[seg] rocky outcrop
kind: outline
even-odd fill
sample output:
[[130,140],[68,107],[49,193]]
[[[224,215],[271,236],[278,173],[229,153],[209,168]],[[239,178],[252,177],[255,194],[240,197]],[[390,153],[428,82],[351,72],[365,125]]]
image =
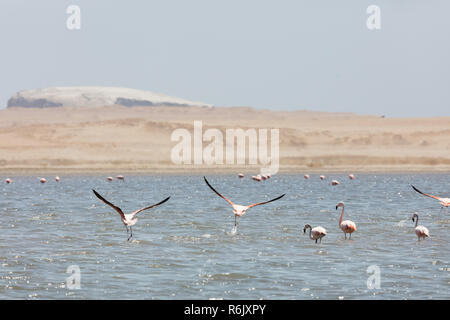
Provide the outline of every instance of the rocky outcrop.
[[211,105],[200,102],[196,102],[147,91],[126,88],[104,87],[54,87],[52,88],[36,89],[20,91],[13,95],[8,101],[7,107],[10,108],[16,107],[31,108],[70,107],[94,107],[110,105],[119,105],[128,107],[141,106],[206,106],[210,107]]

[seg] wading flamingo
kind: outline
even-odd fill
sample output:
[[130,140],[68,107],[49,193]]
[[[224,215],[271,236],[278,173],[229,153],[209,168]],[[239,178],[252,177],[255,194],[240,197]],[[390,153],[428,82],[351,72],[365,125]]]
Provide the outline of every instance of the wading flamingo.
[[40,181],[43,185],[45,183],[48,181],[44,178],[41,178]]
[[58,176],[56,176],[55,179],[56,182],[59,182],[60,181],[60,177]]
[[327,232],[326,229],[320,226],[313,228],[308,224],[306,224],[303,230],[305,234],[308,227],[310,230],[309,235],[310,239],[315,240],[315,242],[316,244],[318,240],[320,240],[320,244],[323,237],[326,236]]
[[244,178],[244,174],[240,173],[238,175],[239,178]]
[[12,180],[8,178],[4,181],[8,184],[11,184],[12,182]]
[[236,218],[244,215],[248,209],[253,207],[256,206],[265,204],[281,199],[285,194],[282,195],[278,197],[268,201],[257,203],[246,206],[239,205],[235,204],[215,190],[209,183],[206,178],[205,176],[204,179],[206,183],[218,196],[222,198],[230,204],[233,208],[233,212],[235,216],[235,229],[237,226],[237,222]]
[[119,180],[124,180],[125,179],[123,175],[118,175],[116,178]]
[[113,181],[114,180],[113,177],[107,177],[108,182],[109,181]]
[[416,222],[414,231],[418,237],[418,241],[420,241],[421,238],[426,239],[424,238],[429,237],[429,231],[426,227],[419,225],[421,226],[418,226],[418,222],[419,218],[417,213],[414,213],[414,214],[412,218],[413,223],[414,221]]
[[340,207],[342,207],[342,212],[340,217],[339,224],[340,229],[344,232],[345,238],[346,240],[346,234],[349,233],[350,235],[349,239],[351,239],[351,234],[355,231],[357,230],[356,225],[353,221],[348,220],[342,221],[343,220],[344,212],[344,204],[343,202],[339,202],[336,206],[336,210]]
[[325,180],[326,177],[323,175],[321,175],[320,178],[321,180]]
[[354,174],[349,174],[349,179],[354,180],[355,178]]
[[[124,225],[126,226],[128,236],[129,231],[131,232],[127,240],[128,241],[132,238],[133,234],[132,233],[132,228],[136,223],[138,219],[136,216],[139,213],[145,210],[151,209],[164,203],[170,199],[170,197],[168,197],[162,201],[156,204],[146,207],[137,210],[129,214],[124,214],[122,210],[118,207],[111,203],[105,199],[99,194],[94,190],[92,190],[97,197],[106,204],[110,206],[117,212],[118,212]],[[131,230],[127,230],[129,225],[130,229]]]
[[335,186],[340,184],[340,182],[336,180],[332,180],[331,183],[332,186]]
[[445,207],[447,208],[447,212],[448,214],[448,209],[450,205],[450,198],[441,198],[433,195],[427,194],[422,192],[412,185],[410,186],[417,192],[421,194],[434,199],[439,200],[442,206],[441,209],[441,211],[443,207]]
[[305,174],[304,177],[304,179],[308,179],[311,177],[307,174]]

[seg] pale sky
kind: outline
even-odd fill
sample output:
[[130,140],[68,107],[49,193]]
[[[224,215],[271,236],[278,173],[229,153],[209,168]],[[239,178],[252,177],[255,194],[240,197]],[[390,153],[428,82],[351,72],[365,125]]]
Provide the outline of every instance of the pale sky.
[[[54,86],[117,86],[148,90],[220,106],[248,106],[278,110],[301,110],[336,111],[406,117],[423,116],[450,116],[450,0],[342,0],[279,1],[247,0],[170,0],[166,1],[50,0],[33,1],[17,0],[1,0],[0,5],[0,108],[4,108],[10,96],[19,90]],[[68,5],[78,5],[81,10],[81,30],[69,31],[66,26]],[[374,4],[381,8],[381,30],[369,30],[366,25],[368,6]]]

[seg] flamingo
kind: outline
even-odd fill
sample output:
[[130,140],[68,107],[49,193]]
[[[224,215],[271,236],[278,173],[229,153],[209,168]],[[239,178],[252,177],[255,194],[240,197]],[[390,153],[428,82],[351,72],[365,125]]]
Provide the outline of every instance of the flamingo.
[[336,180],[332,180],[331,183],[332,186],[335,186],[340,184],[340,182]]
[[109,181],[113,181],[113,177],[107,177],[108,182]]
[[321,180],[325,180],[326,177],[323,175],[321,175],[320,178]]
[[43,185],[45,183],[48,181],[44,178],[41,178],[40,181]]
[[118,175],[116,178],[119,180],[124,180],[125,179],[123,175]]
[[4,181],[8,184],[11,184],[12,182],[12,180],[8,178]]
[[342,207],[342,212],[340,217],[339,224],[340,229],[344,232],[345,238],[346,240],[346,234],[348,233],[350,234],[349,239],[351,239],[351,234],[355,231],[357,230],[356,225],[353,221],[348,220],[342,221],[343,220],[344,210],[344,204],[343,202],[339,202],[336,206],[336,210],[340,207]]
[[[420,241],[421,238],[426,239],[424,238],[429,237],[429,231],[426,227],[419,225],[421,226],[418,226],[418,222],[419,218],[417,213],[414,213],[414,214],[412,218],[413,223],[414,221],[416,222],[414,231],[418,237],[418,241]],[[416,221],[415,219],[416,217]]]
[[308,179],[311,177],[307,174],[305,174],[304,177],[304,179]]
[[110,206],[116,211],[118,212],[124,225],[126,226],[127,232],[127,236],[129,232],[128,227],[129,226],[130,227],[130,231],[131,233],[127,240],[128,242],[132,237],[132,228],[136,223],[138,219],[136,216],[139,213],[145,210],[147,210],[160,205],[164,203],[170,199],[170,197],[168,197],[162,201],[156,204],[146,207],[137,210],[129,214],[124,214],[122,210],[118,207],[111,203],[105,199],[99,194],[94,190],[92,190],[96,196],[98,198],[106,204]]
[[349,174],[349,178],[350,180],[354,180],[355,178],[354,174]]
[[55,179],[56,182],[59,182],[60,181],[60,177],[58,176],[56,176]]
[[256,206],[265,204],[281,199],[285,194],[271,200],[263,202],[251,204],[251,205],[244,206],[235,204],[231,201],[222,195],[218,192],[209,184],[209,183],[205,176],[204,179],[206,183],[218,196],[222,198],[226,201],[232,206],[234,215],[235,215],[235,229],[237,226],[237,217],[240,217],[244,215],[248,209],[253,207]]
[[238,175],[239,178],[244,178],[244,174],[240,173]]
[[441,209],[444,207],[446,207],[448,213],[448,209],[450,205],[450,198],[442,198],[432,195],[424,193],[412,185],[410,186],[417,192],[421,194],[434,199],[439,200],[442,206]]
[[315,240],[315,242],[316,244],[318,240],[320,240],[320,244],[323,237],[326,236],[327,232],[326,229],[320,226],[313,228],[308,224],[306,224],[303,230],[305,234],[308,228],[310,229],[309,236],[311,240]]

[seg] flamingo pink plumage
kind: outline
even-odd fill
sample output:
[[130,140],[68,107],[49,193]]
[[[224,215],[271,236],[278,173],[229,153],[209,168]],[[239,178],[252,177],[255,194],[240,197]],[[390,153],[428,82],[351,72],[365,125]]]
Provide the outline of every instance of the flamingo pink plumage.
[[308,224],[306,224],[303,230],[305,234],[308,227],[310,230],[309,236],[311,240],[315,240],[315,242],[316,244],[318,240],[320,240],[320,244],[323,237],[326,236],[327,232],[326,229],[320,226],[313,228]]
[[412,218],[413,223],[414,221],[416,222],[414,231],[418,237],[419,242],[421,238],[424,239],[427,237],[429,237],[429,231],[426,227],[419,225],[418,227],[418,222],[419,218],[417,213],[414,213],[414,214]]
[[282,195],[278,197],[268,201],[257,203],[245,206],[235,204],[230,200],[225,197],[213,188],[205,177],[204,178],[204,179],[206,183],[212,191],[216,193],[219,197],[223,198],[226,201],[232,206],[234,215],[235,215],[235,227],[237,227],[237,224],[236,217],[240,217],[244,215],[248,209],[252,208],[252,207],[265,204],[281,199],[285,194]]
[[345,238],[346,240],[346,234],[349,233],[350,237],[349,237],[351,240],[351,234],[357,230],[356,225],[353,221],[349,220],[347,220],[343,221],[344,209],[344,204],[343,202],[339,202],[336,206],[336,210],[340,207],[342,207],[342,212],[340,217],[339,224],[340,229],[344,232]]

